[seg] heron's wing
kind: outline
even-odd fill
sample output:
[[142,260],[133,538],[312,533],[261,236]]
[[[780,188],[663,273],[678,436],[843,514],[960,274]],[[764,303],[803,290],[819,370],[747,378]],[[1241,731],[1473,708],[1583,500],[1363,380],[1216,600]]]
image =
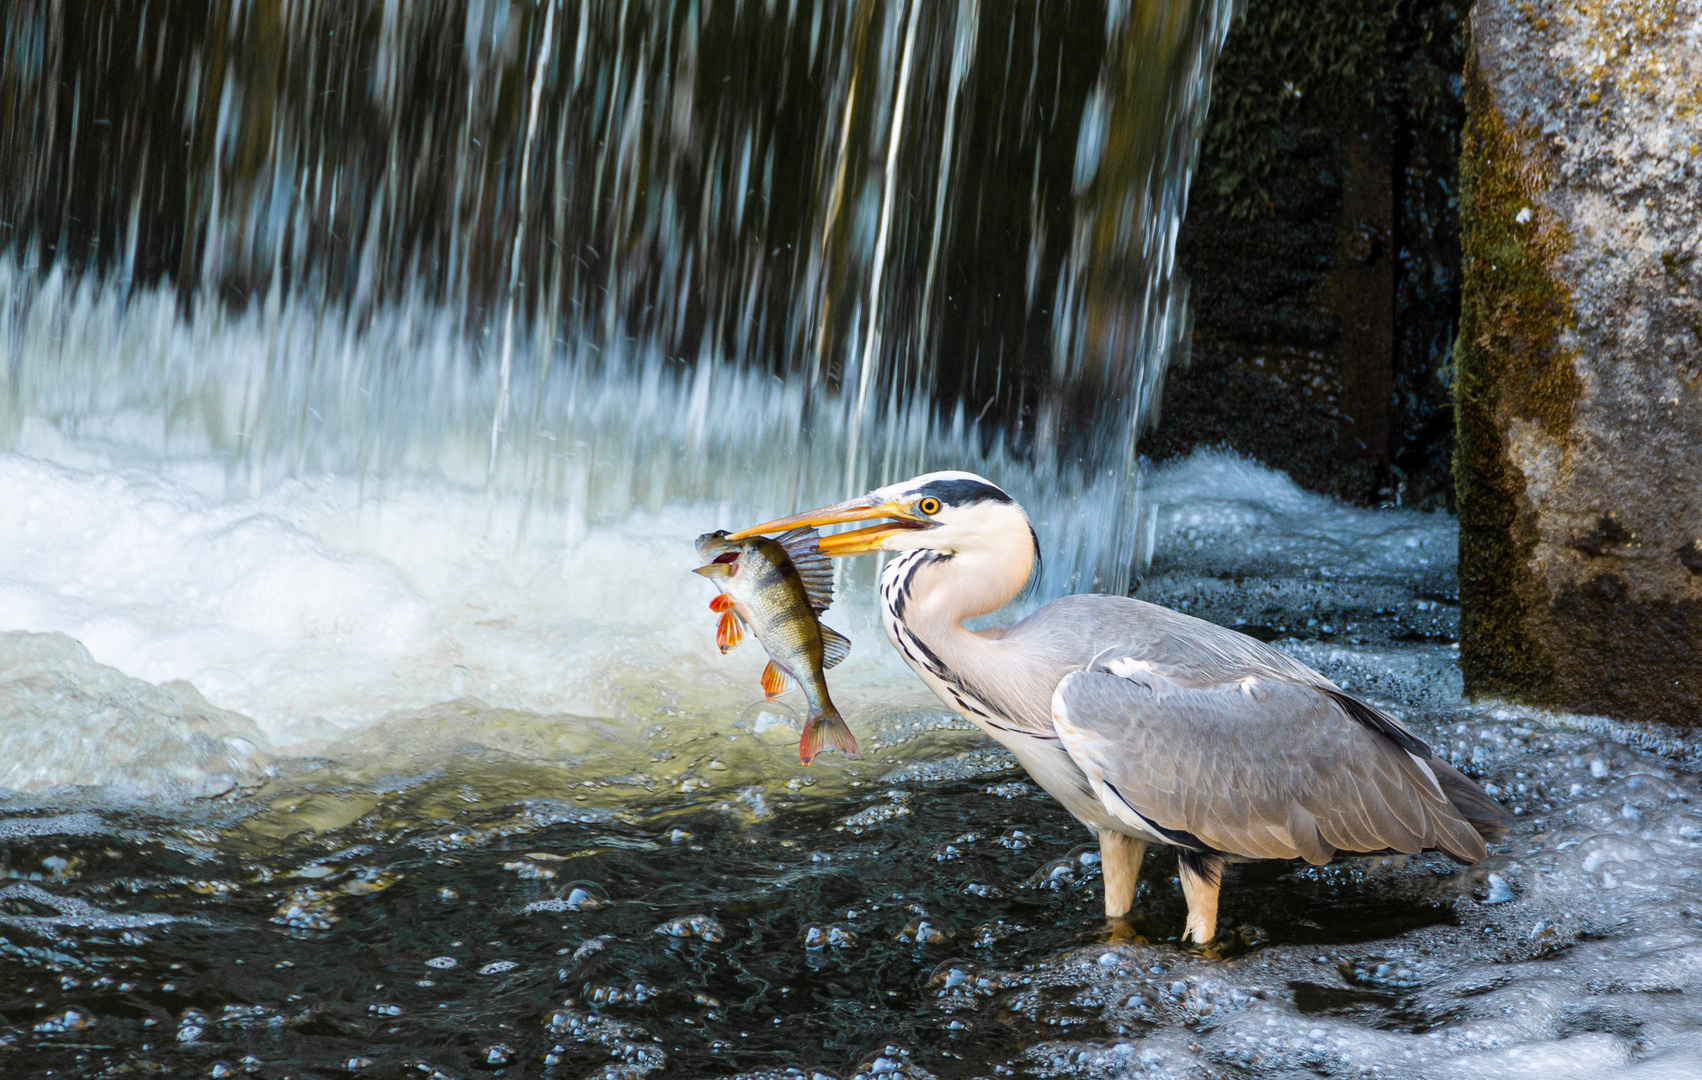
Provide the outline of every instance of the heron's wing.
[[1265,643],[1225,627],[1132,598],[1084,594],[1064,598],[1047,605],[1011,629],[1005,638],[1017,655],[1042,653],[1060,669],[1048,683],[1047,698],[1063,672],[1085,666],[1145,673],[1174,687],[1207,690],[1252,678],[1312,687],[1333,698],[1349,716],[1422,758],[1432,757],[1431,749],[1396,719],[1350,696],[1317,671]]
[[1054,725],[1070,757],[1082,768],[1107,811],[1132,827],[1166,834],[1178,843],[1251,858],[1302,858],[1319,865],[1341,852],[1416,852],[1437,848],[1458,859],[1476,862],[1487,854],[1482,839],[1449,803],[1431,769],[1396,741],[1353,715],[1326,689],[1258,675],[1208,687],[1177,685],[1151,664],[1119,658],[1066,676],[1051,700]]

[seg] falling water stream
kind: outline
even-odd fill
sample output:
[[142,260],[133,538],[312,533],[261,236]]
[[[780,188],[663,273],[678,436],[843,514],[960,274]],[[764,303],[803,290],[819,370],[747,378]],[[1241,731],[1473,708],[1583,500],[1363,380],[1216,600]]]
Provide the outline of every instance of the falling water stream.
[[[13,0],[0,25],[0,1076],[343,1076],[1689,1076],[1702,1053],[1689,1003],[1702,985],[1702,821],[1690,748],[1658,733],[1461,703],[1452,522],[1443,515],[1350,509],[1225,454],[1143,465],[1137,444],[1189,329],[1173,248],[1229,3],[733,2]],[[1105,926],[1089,839],[992,744],[941,707],[887,649],[859,570],[826,618],[856,643],[832,686],[867,753],[798,765],[796,708],[761,700],[752,648],[719,656],[689,538],[939,467],[972,468],[1006,485],[1032,513],[1047,562],[1031,604],[1074,590],[1130,591],[1265,637],[1399,713],[1517,807],[1521,825],[1487,865],[1466,872],[1427,858],[1233,871],[1218,950],[1183,950],[1173,860],[1150,859],[1132,926]]]

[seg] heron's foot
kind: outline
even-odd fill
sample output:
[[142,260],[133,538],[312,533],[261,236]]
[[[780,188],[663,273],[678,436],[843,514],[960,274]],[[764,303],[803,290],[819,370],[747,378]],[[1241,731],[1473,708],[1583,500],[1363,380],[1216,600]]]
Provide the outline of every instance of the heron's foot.
[[1099,831],[1102,877],[1105,893],[1105,907],[1107,918],[1114,919],[1125,917],[1132,910],[1137,889],[1139,872],[1148,844],[1134,837],[1110,831]]
[[1180,881],[1188,909],[1183,939],[1202,946],[1209,944],[1215,938],[1223,862],[1219,857],[1182,850],[1178,852]]
[[1221,940],[1214,940],[1205,944],[1194,944],[1184,941],[1181,947],[1189,955],[1210,961],[1219,962],[1226,960],[1237,954],[1234,950],[1228,947]]
[[1110,945],[1151,945],[1151,939],[1137,928],[1134,922],[1126,917],[1112,917],[1107,920],[1106,929],[1103,938],[1104,943]]

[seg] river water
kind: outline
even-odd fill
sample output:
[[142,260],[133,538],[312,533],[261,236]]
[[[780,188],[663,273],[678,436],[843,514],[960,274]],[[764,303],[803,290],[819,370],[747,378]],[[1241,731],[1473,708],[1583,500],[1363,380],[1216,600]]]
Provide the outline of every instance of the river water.
[[[1,41],[0,466],[0,1076],[1088,1076],[1691,1077],[1701,1072],[1702,793],[1690,744],[1662,732],[1462,702],[1456,660],[1455,524],[1444,515],[1345,507],[1227,454],[1142,465],[1136,442],[1188,323],[1172,250],[1227,4],[1089,4],[1052,20],[1011,4],[417,4],[14,4]],[[941,708],[883,642],[865,569],[848,575],[827,620],[856,643],[832,684],[866,754],[798,765],[796,707],[761,703],[754,650],[719,656],[689,539],[938,466],[972,468],[1006,485],[1034,514],[1049,572],[1030,604],[1079,588],[1125,589],[1266,638],[1394,712],[1513,806],[1519,825],[1481,868],[1425,858],[1231,869],[1218,947],[1184,950],[1174,860],[1152,856],[1132,923],[1106,926],[1088,837],[990,742]]]
[[0,466],[9,508],[0,594],[11,630],[0,642],[0,865],[0,1067],[9,1075],[372,1075],[827,1076],[1693,1076],[1702,1056],[1692,1005],[1702,967],[1702,792],[1688,744],[1595,721],[1462,704],[1454,656],[1453,521],[1442,514],[1346,508],[1241,459],[1206,453],[1147,472],[1157,553],[1139,594],[1263,636],[1398,714],[1515,808],[1519,825],[1483,866],[1461,870],[1435,857],[1231,869],[1218,949],[1179,948],[1183,909],[1172,858],[1150,857],[1132,924],[1106,926],[1088,837],[992,744],[938,707],[883,645],[867,592],[853,591],[829,613],[857,644],[834,690],[868,754],[797,765],[795,709],[759,703],[756,656],[715,654],[705,584],[688,574],[690,535],[729,510],[685,503],[523,554],[436,539],[482,522],[484,492],[423,484],[362,502],[348,481],[303,481],[254,498],[211,499],[192,484],[207,466],[185,457],[149,471],[105,462],[111,446],[69,439],[43,423]]

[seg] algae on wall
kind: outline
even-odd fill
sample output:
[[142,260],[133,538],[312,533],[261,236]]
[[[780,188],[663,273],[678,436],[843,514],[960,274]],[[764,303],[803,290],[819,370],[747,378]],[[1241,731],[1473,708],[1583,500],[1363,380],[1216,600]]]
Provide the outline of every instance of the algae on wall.
[[1692,726],[1702,723],[1702,229],[1702,0],[1630,0],[1612,6],[1578,0],[1479,0],[1473,14],[1466,92],[1469,117],[1462,157],[1463,305],[1456,348],[1458,425],[1457,492],[1460,512],[1461,664],[1468,692],[1591,714]]
[[1508,462],[1504,431],[1514,420],[1532,420],[1557,439],[1566,433],[1579,386],[1570,351],[1561,344],[1561,332],[1577,320],[1569,291],[1555,276],[1553,263],[1567,242],[1564,225],[1540,205],[1539,194],[1550,183],[1534,137],[1523,137],[1497,112],[1478,70],[1475,51],[1468,55],[1466,86],[1468,109],[1462,145],[1460,180],[1462,289],[1459,331],[1454,348],[1456,438],[1455,479],[1460,521],[1461,663],[1470,692],[1518,696],[1543,704],[1555,702],[1553,660],[1530,630],[1534,613],[1547,602],[1544,585],[1530,572],[1529,561],[1538,536],[1521,473]]

